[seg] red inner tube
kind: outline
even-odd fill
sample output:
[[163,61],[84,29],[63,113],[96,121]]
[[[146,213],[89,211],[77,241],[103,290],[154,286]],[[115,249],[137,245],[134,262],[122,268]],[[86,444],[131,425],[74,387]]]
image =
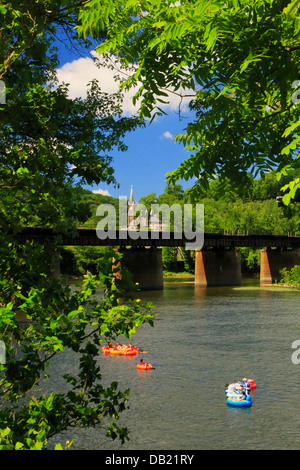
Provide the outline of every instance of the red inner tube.
[[138,354],[138,351],[137,350],[133,350],[127,351],[125,349],[125,353],[124,351],[123,355],[128,356],[133,356]]
[[148,370],[152,369],[152,365],[151,364],[147,364],[141,365],[139,364],[136,366],[138,370]]
[[250,384],[250,389],[252,390],[256,389],[257,385],[256,387],[256,384],[254,384],[253,380],[248,379],[250,380],[246,381]]

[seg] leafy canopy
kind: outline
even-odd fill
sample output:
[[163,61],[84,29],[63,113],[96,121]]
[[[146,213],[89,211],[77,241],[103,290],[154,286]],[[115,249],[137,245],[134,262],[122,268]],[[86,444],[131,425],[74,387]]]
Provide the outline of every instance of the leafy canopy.
[[[133,100],[141,99],[140,116],[151,117],[152,112],[162,114],[160,103],[167,100],[167,90],[186,95],[194,94],[190,106],[196,117],[188,123],[184,133],[176,137],[177,141],[183,144],[191,155],[178,168],[168,174],[167,179],[170,184],[182,178],[187,180],[196,178],[194,190],[204,191],[213,177],[228,178],[238,187],[248,182],[247,172],[255,176],[275,168],[278,172],[278,179],[299,167],[299,143],[300,109],[298,97],[300,46],[300,0],[230,0],[225,3],[218,0],[182,0],[176,3],[172,0],[115,0],[90,0],[81,11],[79,17],[81,24],[78,29],[80,35],[96,34],[105,28],[108,36],[97,48],[98,53],[116,54],[124,65],[134,64],[136,70],[123,84],[123,88],[138,87]],[[284,202],[288,203],[300,187],[299,179],[291,179],[285,188]]]
[[[85,99],[69,99],[67,86],[56,83],[57,52],[53,46],[58,28],[64,28],[68,39],[74,27],[79,9],[85,2],[65,0],[27,0],[23,2],[0,2],[0,76],[6,86],[6,103],[0,102],[0,339],[6,350],[6,364],[0,364],[0,450],[26,449],[46,449],[49,439],[70,428],[95,426],[105,417],[109,421],[107,434],[113,438],[119,437],[123,443],[128,436],[128,429],[117,426],[115,421],[126,407],[129,391],[121,392],[116,382],[107,387],[102,386],[99,362],[101,342],[123,334],[129,338],[144,321],[152,324],[151,306],[133,301],[127,294],[131,285],[128,272],[115,281],[112,269],[112,254],[107,254],[100,261],[98,278],[88,273],[80,289],[73,290],[56,279],[53,272],[58,259],[59,238],[43,245],[32,242],[17,243],[14,235],[29,226],[51,227],[54,232],[69,232],[76,227],[76,222],[88,220],[90,209],[80,198],[82,192],[78,184],[116,183],[110,154],[112,149],[126,150],[123,140],[124,135],[141,123],[137,118],[124,118],[121,114],[121,94],[111,96],[102,93],[97,82],[90,82]],[[63,369],[65,349],[71,350],[77,355],[79,366],[72,369],[72,375],[65,369],[62,375],[65,382],[64,393],[57,392],[57,379],[51,393],[45,391],[44,384],[49,378],[49,368],[54,357],[58,355]],[[100,286],[105,288],[100,302],[95,295]],[[72,39],[69,44],[78,46],[78,42]]]

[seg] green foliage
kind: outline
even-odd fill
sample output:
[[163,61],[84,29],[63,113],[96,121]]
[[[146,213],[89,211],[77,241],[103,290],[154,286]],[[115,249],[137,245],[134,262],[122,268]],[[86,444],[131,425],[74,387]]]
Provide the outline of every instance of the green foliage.
[[[287,234],[292,226],[293,221],[285,218],[283,209],[278,207],[275,200],[244,202],[238,199],[234,202],[230,203],[223,201],[217,201],[204,199],[200,202],[204,203],[205,211],[205,231],[212,232],[244,233],[259,234]],[[298,214],[295,231],[299,230],[299,214]]]
[[[275,172],[269,172],[261,178],[256,180],[251,180],[251,185],[246,188],[242,194],[235,190],[230,185],[222,184],[219,179],[214,179],[210,182],[205,197],[201,198],[194,198],[194,202],[204,204],[204,226],[205,232],[218,233],[229,233],[272,234],[285,235],[289,233],[299,233],[300,229],[300,208],[297,200],[292,203],[287,207],[281,207],[276,203],[276,198],[280,193],[280,188],[277,181]],[[190,198],[190,192],[188,189],[184,194],[183,200],[181,197],[182,191],[182,186],[179,192],[180,198],[176,198],[172,192],[168,189],[158,196],[153,193],[140,199],[140,201],[146,201],[150,211],[151,204],[164,202],[171,205],[175,203],[182,204],[189,202]]]
[[[162,255],[163,269],[165,273],[174,273],[181,272],[190,273],[194,273],[194,253],[192,254],[190,250],[186,250],[183,248],[162,247]],[[178,261],[182,257],[183,264],[182,269],[180,269]]]
[[280,271],[281,277],[280,284],[290,285],[293,286],[300,287],[300,267],[299,265],[295,265],[294,267],[289,270],[286,269],[288,268],[284,268]]
[[85,219],[85,223],[81,224],[79,219],[77,224],[85,228],[96,228],[99,221],[100,220],[96,213],[98,206],[108,204],[113,206],[115,210],[116,216],[116,225],[118,228],[119,222],[119,199],[109,196],[105,196],[101,194],[96,194],[88,190],[82,190],[80,198],[80,202],[85,209],[86,213],[88,214],[88,218]]
[[[81,189],[74,190],[74,185],[107,183],[117,185],[114,175],[111,153],[113,149],[124,151],[128,148],[123,141],[125,134],[135,129],[141,122],[136,117],[128,118],[122,116],[122,95],[118,93],[111,95],[101,92],[98,81],[92,81],[88,85],[85,99],[70,99],[68,95],[68,85],[57,84],[56,71],[58,64],[57,52],[53,45],[57,28],[66,28],[66,32],[73,28],[76,15],[82,2],[77,2],[75,7],[72,2],[55,0],[47,7],[43,1],[31,1],[25,3],[14,2],[5,5],[6,12],[0,23],[1,52],[0,57],[0,70],[6,86],[6,104],[0,107],[0,151],[1,157],[0,178],[1,213],[0,218],[0,226],[6,228],[9,224],[16,228],[24,224],[48,226],[67,231],[73,229],[75,220],[83,222],[90,216],[84,211],[84,200]],[[5,212],[13,202],[16,210]]]
[[[121,392],[115,382],[105,389],[101,384],[101,376],[98,360],[102,340],[115,339],[120,333],[130,338],[140,324],[147,322],[152,325],[151,303],[141,304],[128,297],[128,290],[135,288],[129,281],[129,276],[124,273],[121,280],[113,280],[112,261],[117,255],[113,253],[104,256],[99,267],[99,280],[90,274],[86,275],[81,290],[73,292],[69,286],[62,287],[56,280],[49,280],[43,288],[32,288],[25,296],[20,292],[15,292],[16,300],[0,307],[0,339],[6,344],[6,364],[1,366],[0,390],[2,398],[6,404],[0,411],[2,435],[0,442],[0,448],[5,449],[19,448],[26,449],[37,449],[45,448],[50,437],[70,427],[77,426],[95,426],[103,416],[108,416],[117,420],[120,414],[126,407],[129,391]],[[65,374],[64,378],[70,386],[65,394],[53,393],[49,396],[36,397],[34,391],[39,384],[42,377],[47,378],[47,370],[54,356],[60,354],[63,361],[63,351],[67,347],[80,355],[78,375]],[[114,421],[107,433],[114,437],[119,436],[123,442],[128,435],[123,428],[119,429]],[[105,294],[100,302],[95,299],[96,289],[105,285]],[[26,317],[25,324],[17,318]]]
[[182,248],[181,251],[183,257],[184,265],[184,271],[189,273],[193,273],[194,275],[195,269],[195,254],[191,250],[187,250]]
[[98,272],[98,267],[99,259],[101,259],[107,251],[108,251],[106,247],[75,247],[71,250],[74,256],[74,266],[75,270],[82,274],[87,274],[85,273],[90,272],[96,276]]
[[167,271],[177,272],[177,249],[175,248],[167,247],[163,247],[162,250],[162,256],[163,268],[166,272]]
[[258,273],[260,270],[260,249],[256,250],[246,247],[241,247],[240,250],[241,267],[241,271],[244,273],[250,273],[248,274]]
[[168,174],[168,181],[174,183],[181,179],[196,180],[193,193],[206,192],[210,180],[216,176],[222,180],[228,180],[240,188],[249,185],[249,174],[255,177],[276,168],[279,181],[284,175],[290,178],[284,185],[286,193],[283,201],[286,205],[299,192],[300,182],[290,174],[291,170],[299,168],[299,121],[300,111],[297,84],[300,54],[299,17],[300,6],[298,1],[233,0],[225,3],[217,0],[143,1],[135,0],[127,1],[91,0],[82,9],[79,16],[80,23],[77,28],[80,35],[96,34],[102,29],[107,30],[107,37],[97,48],[98,53],[116,54],[124,65],[134,64],[134,72],[122,83],[125,89],[138,86],[133,102],[140,98],[140,116],[153,119],[155,113],[162,114],[161,103],[168,101],[168,92],[181,94],[182,98],[192,96],[190,107],[195,117],[188,123],[184,132],[176,137],[176,141],[184,145],[190,156],[176,169]]
[[[73,37],[79,9],[86,1],[72,2],[68,0],[30,0],[25,2],[0,3],[0,78],[5,81],[7,96],[6,104],[0,106],[0,337],[6,348],[6,364],[0,365],[0,449],[45,449],[49,439],[70,428],[96,426],[104,416],[111,420],[106,434],[113,438],[119,437],[123,443],[128,437],[128,430],[117,425],[116,421],[127,405],[129,391],[121,391],[115,381],[105,389],[102,384],[98,358],[102,340],[114,339],[120,333],[130,338],[142,322],[152,324],[152,306],[133,301],[128,293],[133,287],[126,271],[120,280],[114,278],[111,267],[115,253],[105,253],[97,269],[97,277],[87,273],[81,289],[74,291],[60,283],[53,275],[59,252],[59,237],[42,245],[32,242],[17,243],[15,236],[26,226],[50,227],[55,232],[71,233],[79,223],[84,223],[91,215],[92,206],[85,205],[85,193],[80,189],[79,184],[116,183],[110,154],[113,148],[123,151],[127,149],[123,141],[125,134],[140,125],[139,119],[121,117],[122,96],[102,93],[96,80],[88,85],[86,99],[71,99],[68,95],[68,86],[56,83],[57,54],[52,44],[59,27],[66,32],[66,38],[71,38],[71,47],[83,44]],[[72,375],[64,374],[66,386],[64,393],[41,394],[38,389],[47,378],[52,359],[58,356],[63,363],[66,348],[78,355],[79,367]],[[105,289],[101,300],[96,300],[95,292],[104,285]],[[56,449],[67,448],[71,445],[68,441],[65,447],[58,443]]]
[[154,204],[158,204],[159,202],[156,193],[153,192],[146,196],[144,196],[139,200],[139,204],[143,204],[147,209],[149,215],[151,211],[151,205]]

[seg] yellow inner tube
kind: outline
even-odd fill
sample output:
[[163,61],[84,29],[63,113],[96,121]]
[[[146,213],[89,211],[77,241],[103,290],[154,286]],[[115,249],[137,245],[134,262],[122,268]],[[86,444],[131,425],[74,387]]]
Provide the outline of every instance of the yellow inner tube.
[[123,352],[120,350],[110,350],[110,354],[113,355],[122,355]]

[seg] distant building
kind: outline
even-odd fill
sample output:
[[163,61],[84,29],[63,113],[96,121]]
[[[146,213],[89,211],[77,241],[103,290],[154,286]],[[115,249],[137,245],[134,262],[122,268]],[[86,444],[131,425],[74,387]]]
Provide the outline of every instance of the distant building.
[[152,209],[149,217],[147,209],[138,215],[140,216],[135,216],[135,212],[139,205],[135,203],[133,192],[133,185],[131,188],[130,197],[128,203],[128,230],[137,230],[144,229],[148,227],[151,231],[164,231],[165,225],[160,221],[158,216],[157,216]]
[[149,228],[153,231],[163,231],[165,227],[162,223],[157,215],[156,216],[153,210],[151,210],[150,215],[149,224]]

